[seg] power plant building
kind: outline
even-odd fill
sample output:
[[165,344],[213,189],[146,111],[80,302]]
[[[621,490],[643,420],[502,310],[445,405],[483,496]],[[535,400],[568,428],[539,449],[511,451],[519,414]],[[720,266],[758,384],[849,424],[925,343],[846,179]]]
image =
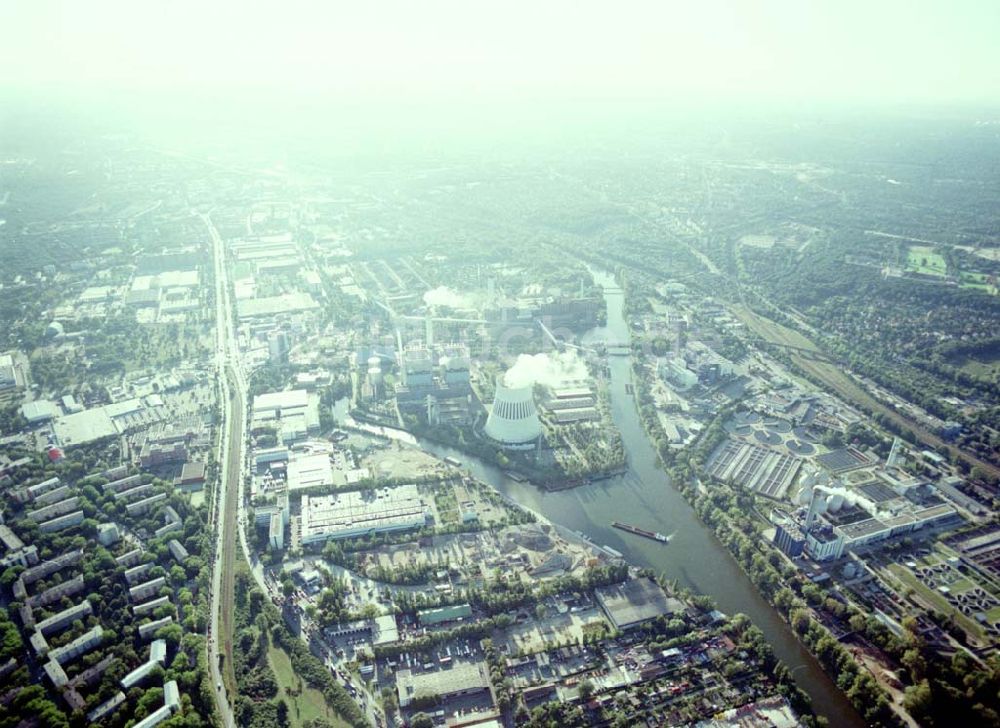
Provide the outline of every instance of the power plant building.
[[434,365],[431,352],[423,348],[412,348],[404,351],[402,355],[402,365],[403,382],[408,389],[426,389],[434,386]]
[[816,485],[812,490],[801,531],[805,534],[805,551],[813,558],[819,561],[841,558],[847,550],[861,547],[957,518],[957,511],[951,506],[934,497],[917,502],[906,496],[898,495],[887,488],[848,489]]

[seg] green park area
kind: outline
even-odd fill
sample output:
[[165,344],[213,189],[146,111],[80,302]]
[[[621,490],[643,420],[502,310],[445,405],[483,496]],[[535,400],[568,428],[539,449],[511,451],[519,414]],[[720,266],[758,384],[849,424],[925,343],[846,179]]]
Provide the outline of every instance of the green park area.
[[906,266],[907,270],[925,275],[938,276],[947,276],[947,264],[943,256],[935,251],[933,246],[913,245],[909,247]]
[[267,655],[278,685],[278,693],[289,705],[288,717],[291,728],[300,728],[308,722],[318,718],[324,719],[337,728],[349,728],[349,724],[330,708],[320,691],[307,685],[304,680],[295,674],[288,654],[271,641]]
[[1000,376],[1000,342],[990,342],[989,344],[970,350],[965,350],[961,353],[949,357],[949,363],[972,376],[988,379],[993,379]]
[[960,275],[960,287],[974,289],[993,294],[997,294],[997,286],[990,282],[990,276],[984,273],[963,271]]

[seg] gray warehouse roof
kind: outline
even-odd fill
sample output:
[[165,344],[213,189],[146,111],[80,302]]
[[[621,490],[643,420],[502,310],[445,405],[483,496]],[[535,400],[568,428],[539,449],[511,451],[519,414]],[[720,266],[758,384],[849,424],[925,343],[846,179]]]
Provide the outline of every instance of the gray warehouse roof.
[[618,585],[597,589],[595,593],[600,604],[616,628],[626,629],[659,616],[683,611],[683,604],[677,600],[667,596],[663,589],[651,579],[645,577],[630,580]]

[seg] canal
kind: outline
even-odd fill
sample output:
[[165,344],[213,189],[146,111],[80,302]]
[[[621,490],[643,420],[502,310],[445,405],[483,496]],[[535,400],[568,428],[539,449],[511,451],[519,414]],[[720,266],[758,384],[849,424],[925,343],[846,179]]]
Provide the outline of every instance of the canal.
[[[441,457],[454,456],[477,478],[488,483],[517,502],[570,529],[585,534],[597,544],[610,546],[621,552],[629,563],[649,568],[699,593],[711,596],[724,613],[745,613],[762,631],[778,656],[791,672],[797,684],[810,696],[815,712],[826,717],[831,726],[863,727],[865,722],[773,608],[760,595],[720,541],[699,519],[659,466],[657,456],[641,424],[633,396],[625,388],[633,380],[628,356],[609,356],[611,415],[623,438],[629,465],[628,471],[621,476],[565,491],[549,492],[510,479],[501,470],[460,451],[421,439],[420,447]],[[590,331],[584,338],[587,342],[611,341],[628,342],[631,334],[624,318],[624,296],[611,274],[593,270],[597,283],[604,288],[607,307],[607,326]],[[614,519],[673,536],[668,545],[619,531],[609,525]]]

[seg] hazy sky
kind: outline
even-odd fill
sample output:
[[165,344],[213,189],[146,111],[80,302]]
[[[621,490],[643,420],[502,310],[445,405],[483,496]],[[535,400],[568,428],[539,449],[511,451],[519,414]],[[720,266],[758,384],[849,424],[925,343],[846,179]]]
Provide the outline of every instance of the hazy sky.
[[739,97],[794,99],[1000,102],[1000,0],[603,0],[499,0],[327,1],[223,0],[0,0],[0,83],[23,85],[190,87],[245,86],[371,94],[505,97],[509,94],[582,97]]

